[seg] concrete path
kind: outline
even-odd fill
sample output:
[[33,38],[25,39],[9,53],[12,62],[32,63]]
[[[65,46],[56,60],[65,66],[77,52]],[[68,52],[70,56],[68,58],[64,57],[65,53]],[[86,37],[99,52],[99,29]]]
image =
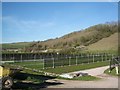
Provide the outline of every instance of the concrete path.
[[76,73],[80,72],[87,73],[92,76],[97,76],[103,74],[105,70],[109,68],[109,66],[103,66],[105,67],[101,67],[90,69],[84,70],[73,72]]
[[[68,80],[54,79],[56,82],[59,82],[64,84],[52,86],[48,86],[48,88],[118,88],[118,77],[108,75],[104,74],[104,72],[108,67],[109,66],[105,66],[103,67],[95,68],[86,70],[78,71],[76,72],[85,72],[89,73],[89,75],[95,76],[101,78],[100,80],[94,81],[82,81]],[[50,82],[49,80],[48,82]]]

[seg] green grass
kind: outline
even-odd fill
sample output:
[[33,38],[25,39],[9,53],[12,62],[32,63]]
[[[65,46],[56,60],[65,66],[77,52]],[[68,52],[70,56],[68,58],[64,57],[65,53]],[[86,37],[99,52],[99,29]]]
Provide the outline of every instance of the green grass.
[[92,76],[88,75],[88,76],[76,77],[72,80],[76,80],[87,81],[99,80],[99,78]]
[[87,64],[79,65],[67,66],[61,67],[51,68],[45,69],[46,72],[50,72],[58,74],[67,73],[75,71],[83,70],[88,69],[94,68],[98,67],[105,66],[109,65],[109,61],[105,61],[103,62],[99,62]]
[[[57,78],[56,76],[56,79],[60,79],[69,80],[74,80],[87,81],[99,80],[101,78],[98,78],[93,76],[87,75],[89,76],[76,77],[71,79],[67,78],[63,78],[58,76]],[[43,75],[43,73],[34,72],[30,70],[24,70],[21,72],[25,73],[37,75]],[[40,80],[39,80],[34,77],[29,76],[26,80],[36,82],[36,83],[42,81]]]
[[31,81],[35,83],[43,83],[43,81],[38,78],[32,76],[28,76],[26,80],[29,81]]
[[33,65],[37,63],[42,63],[39,61],[25,61],[27,62],[23,61],[25,62],[16,62],[13,64],[20,65],[32,65],[33,63]]
[[38,69],[42,69],[43,67],[43,62],[41,61],[30,61],[28,62],[19,62],[11,63],[11,64],[20,66],[29,68]]
[[67,73],[75,71],[83,70],[93,68],[104,66],[109,65],[109,61],[106,61],[102,62],[98,62],[87,64],[89,63],[85,64],[74,65],[68,66],[69,65],[61,67],[49,68],[43,70],[43,63],[41,62],[18,62],[20,63],[16,62],[18,63],[13,63],[13,65],[16,65],[29,68],[31,69],[35,69],[44,71],[58,74]]
[[[40,84],[45,82],[45,80],[52,79],[56,79],[54,78],[59,79],[71,80],[86,81],[91,81],[98,80],[101,79],[93,76],[87,75],[89,76],[76,77],[72,79],[69,79],[58,77],[51,76],[53,77],[49,76],[44,76],[43,73],[38,72],[34,72],[31,70],[23,69],[23,71],[22,71],[16,76],[18,81],[18,82],[27,81],[32,82],[34,84]],[[85,69],[84,67],[86,67],[86,69],[88,68],[96,67],[104,65],[107,65],[109,63],[107,62],[100,62],[92,64],[87,64],[83,65],[75,66],[74,67],[72,70],[74,70],[79,69],[76,67],[80,67],[81,69]],[[26,65],[29,64],[33,64],[33,62],[28,62],[30,63],[27,62],[23,62],[25,63],[14,63],[17,65],[24,65],[22,64]],[[37,68],[35,64],[34,66],[36,69],[39,69],[39,67]],[[72,66],[68,67],[71,69],[73,66]],[[9,66],[10,68],[10,64],[8,64]],[[30,67],[28,68],[32,68],[34,67]],[[59,70],[61,70],[60,68]],[[69,69],[68,70],[69,72]]]
[[106,71],[105,69],[104,73],[114,76],[120,76],[120,75],[117,75],[116,72],[115,67],[110,73],[108,68]]
[[9,48],[23,48],[30,45],[32,42],[17,42],[19,43],[14,43],[2,44],[2,48],[6,49]]
[[86,75],[88,76],[75,77],[71,79],[67,78],[59,77],[56,78],[58,79],[71,80],[75,80],[86,81],[90,81],[97,80],[101,79],[90,75]]
[[[31,81],[35,83],[41,83],[45,80],[42,80],[46,77],[42,76],[44,77],[39,77],[40,74],[40,76],[44,74],[41,73],[33,72],[29,70],[24,70],[23,69],[22,74],[26,73],[24,74],[28,74],[28,76],[25,80],[27,81]],[[69,80],[73,80],[86,81],[92,81],[101,79],[93,76],[87,75],[89,76],[76,77],[71,79],[67,78],[63,78],[58,76],[59,77],[54,77],[52,78],[60,79]],[[32,74],[32,76],[30,75],[29,74]],[[34,76],[37,75],[37,77]],[[24,75],[23,74],[23,76],[24,76]],[[49,76],[48,75],[48,77],[49,77]]]

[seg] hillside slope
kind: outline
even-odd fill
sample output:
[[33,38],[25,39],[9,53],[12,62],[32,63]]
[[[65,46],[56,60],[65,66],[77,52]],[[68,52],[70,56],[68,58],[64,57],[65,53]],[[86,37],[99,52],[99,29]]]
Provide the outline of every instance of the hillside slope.
[[58,38],[46,40],[46,41],[29,42],[9,43],[11,44],[2,44],[2,48],[4,49],[19,48],[23,49],[23,52],[39,52],[45,50],[53,50],[51,51],[57,50],[61,50],[65,51],[69,49],[69,50],[74,49],[75,52],[75,50],[79,51],[84,50],[80,48],[83,47],[85,47],[85,49],[90,50],[116,50],[117,45],[117,41],[118,37],[117,39],[118,24],[115,22],[109,22],[111,23],[100,24],[92,26],[83,30],[77,31],[70,33]]
[[117,32],[118,26],[116,23],[111,23],[109,24],[100,24],[93,26],[90,27],[84,30],[73,32],[69,34],[63,36],[59,38],[46,40],[47,41],[39,41],[33,44],[32,44],[28,47],[26,49],[27,52],[34,51],[36,52],[41,50],[52,49],[62,49],[75,48],[82,45],[83,46],[88,46],[99,41],[100,40],[104,38],[106,38]]
[[117,50],[118,48],[118,33],[115,33],[110,36],[106,38],[104,38],[95,43],[92,44],[87,47],[89,51],[90,49],[92,51],[93,50],[97,50],[101,51],[106,50]]
[[28,47],[29,45],[33,43],[34,42],[21,42],[17,43],[6,43],[2,44],[2,48],[5,49],[18,49]]

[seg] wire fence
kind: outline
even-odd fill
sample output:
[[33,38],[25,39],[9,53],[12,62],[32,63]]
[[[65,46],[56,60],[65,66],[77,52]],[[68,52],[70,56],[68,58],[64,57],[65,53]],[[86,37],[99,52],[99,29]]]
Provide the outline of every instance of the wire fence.
[[7,61],[21,62],[22,64],[20,65],[24,65],[30,67],[30,66],[35,67],[41,67],[42,69],[49,68],[54,68],[60,66],[68,66],[66,65],[70,66],[72,65],[87,64],[97,62],[101,62],[105,61],[110,60],[114,57],[117,55],[115,55],[106,53],[102,53],[92,54],[82,53],[77,55],[73,54],[66,54],[68,55],[64,54],[49,53],[45,54],[35,53],[32,53],[28,54],[4,54],[2,55],[2,59],[4,62]]
[[50,67],[54,68],[58,66],[64,66],[69,65],[67,66],[82,64],[87,64],[97,62],[101,62],[109,60],[114,57],[116,56],[112,54],[84,54],[82,55],[74,55],[70,56],[66,55],[67,56],[60,56],[62,57],[58,56],[59,57],[45,58],[44,61],[44,66],[45,68]]

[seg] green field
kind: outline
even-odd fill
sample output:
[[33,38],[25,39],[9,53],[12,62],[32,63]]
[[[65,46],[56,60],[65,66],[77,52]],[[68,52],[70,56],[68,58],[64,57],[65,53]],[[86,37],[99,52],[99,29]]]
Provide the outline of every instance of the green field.
[[104,66],[105,66],[109,65],[109,61],[105,61],[103,62],[98,62],[87,64],[85,64],[81,65],[83,64],[78,65],[74,65],[61,67],[51,68],[45,69],[46,72],[50,72],[59,74],[72,72],[82,70],[93,68]]
[[30,62],[26,61],[28,62],[19,62],[11,63],[11,64],[20,66],[29,68],[38,69],[43,69],[43,62],[41,61],[28,61]]
[[25,67],[32,69],[40,70],[48,72],[53,73],[59,74],[72,72],[82,70],[93,68],[104,66],[109,65],[109,61],[99,62],[92,63],[88,64],[81,64],[77,65],[65,66],[61,67],[60,65],[60,67],[52,68],[43,69],[43,63],[41,62],[35,61],[37,62],[21,62],[13,63],[13,65],[15,65]]
[[[37,61],[31,62],[33,61],[28,61],[30,62],[21,62],[11,63],[7,65],[13,65],[13,66],[15,65],[14,69],[15,68],[19,66],[26,67],[30,69],[23,69],[22,73],[26,73],[28,78],[25,80],[31,81],[37,83],[44,81],[45,80],[40,80],[40,81],[36,79],[40,78],[44,79],[44,73],[42,73],[45,71],[46,72],[54,73],[59,74],[72,72],[82,70],[93,68],[104,66],[105,66],[109,65],[109,61],[99,62],[92,63],[88,64],[84,64],[74,65],[61,67],[51,68],[43,69],[43,62]],[[73,80],[77,80],[88,81],[99,80],[100,78],[95,77],[88,75],[90,76],[76,77],[72,79],[68,79],[59,77],[60,76],[54,77],[53,75],[53,77],[58,79]],[[38,72],[34,72],[34,69],[43,71],[43,72]],[[40,76],[43,75],[42,77]],[[36,76],[37,74],[37,78]]]
[[2,48],[6,49],[9,48],[7,49],[11,48],[9,49],[14,48],[23,48],[27,46],[28,46],[34,42],[19,42],[17,43],[10,43],[2,44]]

